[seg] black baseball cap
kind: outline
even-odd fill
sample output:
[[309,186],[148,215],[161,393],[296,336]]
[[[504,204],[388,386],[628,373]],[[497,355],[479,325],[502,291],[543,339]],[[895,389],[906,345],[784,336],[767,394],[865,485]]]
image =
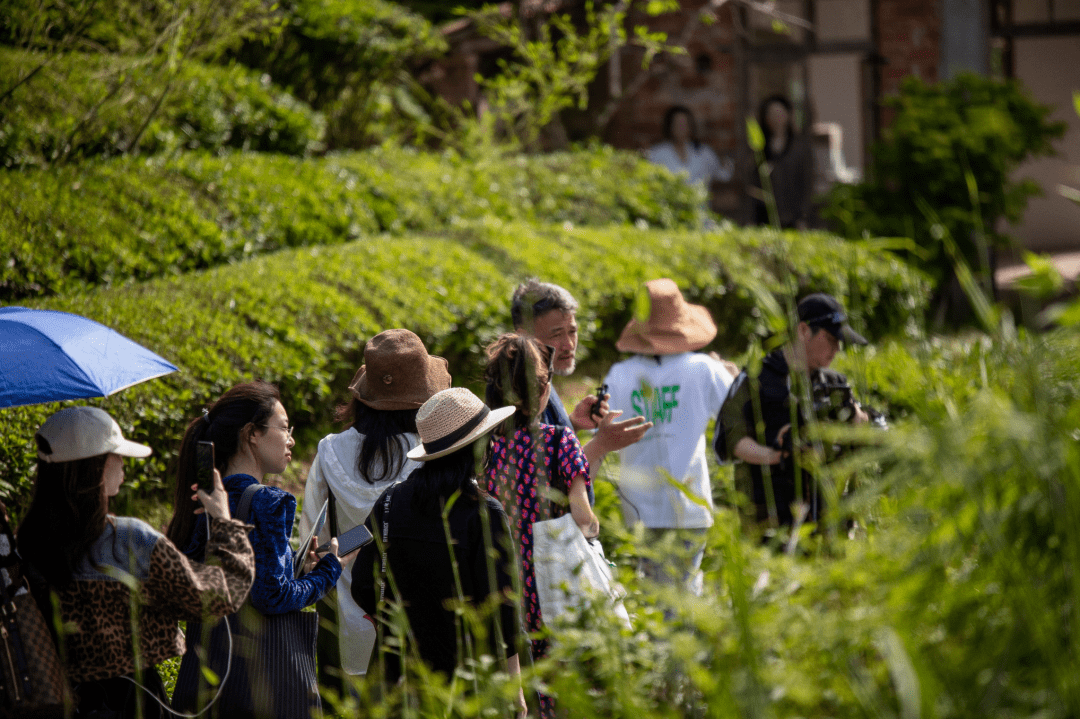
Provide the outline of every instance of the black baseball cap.
[[847,316],[841,303],[833,296],[823,293],[815,293],[805,297],[799,301],[797,309],[799,320],[814,328],[824,329],[840,341],[862,345],[868,345],[866,338],[853,330],[847,322]]

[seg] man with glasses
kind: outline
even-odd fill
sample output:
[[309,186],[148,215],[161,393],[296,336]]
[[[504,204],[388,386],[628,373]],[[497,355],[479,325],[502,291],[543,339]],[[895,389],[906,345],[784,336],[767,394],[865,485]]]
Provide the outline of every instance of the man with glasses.
[[[868,341],[848,325],[847,316],[840,302],[829,294],[815,293],[803,298],[797,305],[798,323],[792,342],[766,355],[757,378],[748,378],[745,371],[736,378],[720,412],[714,444],[719,455],[742,460],[735,468],[735,487],[752,499],[756,521],[770,525],[767,533],[778,526],[792,526],[796,519],[816,521],[820,515],[822,498],[812,478],[792,455],[793,441],[797,442],[798,431],[791,432],[792,417],[798,425],[806,421],[810,408],[800,411],[798,388],[828,382],[846,386],[846,377],[827,370],[842,343],[866,345]],[[868,415],[854,402],[850,408],[852,423],[868,422]],[[754,430],[759,421],[764,424],[760,435]],[[792,370],[800,373],[801,377],[792,377]]]
[[[512,295],[511,316],[516,332],[534,337],[541,342],[553,348],[552,369],[555,375],[570,376],[575,371],[578,334],[576,314],[579,305],[574,297],[562,287],[531,278],[517,287]],[[575,430],[597,430],[592,439],[584,445],[583,450],[589,461],[591,477],[596,478],[598,468],[608,453],[622,449],[639,441],[652,424],[640,416],[617,422],[612,418],[601,421],[592,412],[597,399],[594,395],[587,396],[575,406],[571,413],[567,412],[553,384],[548,403],[541,417],[541,423],[571,427]],[[600,403],[600,414],[606,414],[609,409],[606,399]],[[588,489],[590,505],[595,501],[591,483]]]

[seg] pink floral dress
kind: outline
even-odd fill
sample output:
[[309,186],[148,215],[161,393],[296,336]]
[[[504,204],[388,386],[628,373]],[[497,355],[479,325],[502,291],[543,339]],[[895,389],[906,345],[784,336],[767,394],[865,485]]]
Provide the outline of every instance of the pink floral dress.
[[[529,633],[539,631],[543,626],[532,560],[534,522],[563,516],[570,510],[565,501],[551,501],[550,490],[567,495],[573,478],[581,474],[589,483],[589,466],[575,433],[568,427],[541,424],[528,428],[518,428],[510,441],[505,437],[492,437],[492,460],[486,471],[488,492],[504,505],[522,560],[522,579],[525,628]],[[538,659],[546,654],[547,641],[533,640],[533,656]]]

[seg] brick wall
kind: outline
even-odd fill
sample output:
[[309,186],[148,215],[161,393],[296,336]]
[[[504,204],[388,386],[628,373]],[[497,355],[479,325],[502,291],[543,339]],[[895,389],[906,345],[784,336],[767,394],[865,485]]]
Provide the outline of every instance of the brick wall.
[[910,74],[929,82],[938,81],[940,60],[940,32],[941,24],[939,0],[879,0],[878,19],[879,52],[885,62],[882,71],[881,93],[886,96],[896,94],[902,79]]

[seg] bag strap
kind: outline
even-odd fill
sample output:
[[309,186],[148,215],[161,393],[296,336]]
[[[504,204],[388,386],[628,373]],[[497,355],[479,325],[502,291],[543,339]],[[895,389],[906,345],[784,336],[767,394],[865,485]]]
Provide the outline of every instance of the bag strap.
[[387,548],[389,532],[389,517],[392,495],[396,485],[391,485],[386,491],[384,497],[382,519],[382,561],[380,573],[380,595],[379,600],[381,604],[384,601],[387,575]]
[[236,518],[245,523],[249,523],[248,520],[251,504],[256,493],[264,487],[257,482],[245,489],[239,501],[236,514]]
[[328,520],[331,538],[339,536],[336,507],[336,498],[332,490],[327,482],[327,488],[329,496],[328,515]]

